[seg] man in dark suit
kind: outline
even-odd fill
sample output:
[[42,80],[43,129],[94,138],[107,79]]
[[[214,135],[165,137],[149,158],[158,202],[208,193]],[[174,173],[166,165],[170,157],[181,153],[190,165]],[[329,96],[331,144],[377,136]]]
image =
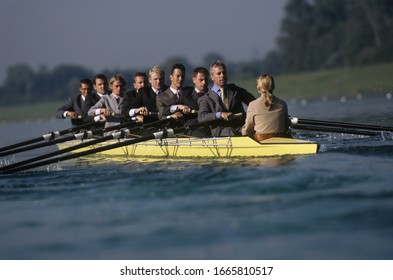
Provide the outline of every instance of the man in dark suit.
[[85,101],[91,93],[93,88],[93,82],[89,79],[82,79],[79,84],[79,91],[82,93],[77,95],[69,98],[68,103],[57,109],[55,116],[60,119],[70,118],[71,120],[72,127],[80,126],[85,123],[82,116],[83,114],[82,112]]
[[223,120],[211,126],[211,130],[212,136],[234,136],[241,135],[241,129],[245,121],[245,117],[239,118],[234,118],[234,114],[239,113],[243,113],[245,116],[245,111],[243,105],[248,106],[249,103],[255,99],[253,95],[244,89],[233,84],[227,84],[227,72],[226,65],[221,61],[214,61],[210,67],[210,77],[213,82],[212,88],[202,97],[198,101],[199,106],[198,117],[198,121],[202,122],[221,119]]
[[[95,116],[88,116],[88,112],[90,108],[96,104],[101,98],[104,95],[108,94],[108,82],[107,77],[103,74],[98,74],[94,76],[93,80],[95,92],[94,92],[87,97],[84,103],[84,105],[82,109],[82,115],[85,123],[93,122],[96,121],[100,121],[99,116],[93,117]],[[104,125],[102,125],[103,129]]]
[[156,101],[157,95],[161,94],[162,91],[166,89],[164,82],[165,78],[165,74],[163,70],[156,64],[149,72],[149,80],[150,86],[148,87],[141,88],[134,98],[130,98],[123,101],[121,113],[122,119],[126,121],[130,121],[130,118],[137,118],[141,121],[146,122],[144,123],[158,120],[157,114],[158,110],[156,105]]
[[133,82],[133,86],[134,86],[133,90],[127,92],[123,95],[122,114],[122,120],[128,122],[129,120],[129,116],[127,112],[123,111],[123,108],[128,108],[133,104],[136,99],[138,95],[143,89],[147,87],[148,81],[148,80],[147,76],[145,72],[138,72],[134,74]]
[[179,99],[178,104],[181,104],[186,105],[191,108],[192,111],[198,111],[198,99],[206,93],[208,89],[208,71],[206,68],[202,67],[196,67],[193,72],[192,79],[194,86],[195,87],[190,87],[190,91],[188,86],[182,95],[181,94]]

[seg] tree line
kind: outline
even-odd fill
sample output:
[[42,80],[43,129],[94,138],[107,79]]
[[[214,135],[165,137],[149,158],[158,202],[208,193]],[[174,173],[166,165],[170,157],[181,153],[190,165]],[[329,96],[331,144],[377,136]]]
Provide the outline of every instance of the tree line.
[[[203,66],[208,66],[214,59],[221,59],[226,62],[231,80],[240,80],[253,78],[262,73],[268,72],[275,75],[331,68],[339,68],[393,61],[393,1],[389,0],[288,0],[285,11],[275,49],[267,53],[264,57],[237,63],[228,61],[218,53],[208,53],[203,60]],[[61,65],[49,71],[44,65],[36,70],[25,64],[19,64],[8,67],[6,79],[0,89],[0,105],[31,103],[64,99],[76,93],[80,79],[87,77],[93,77],[96,73],[82,66],[72,65]],[[173,63],[183,63],[188,74],[198,65],[192,65],[185,57],[172,57],[160,64],[167,74]],[[109,77],[120,72],[131,84],[132,76],[138,71],[145,71],[149,69],[105,69],[101,72]],[[187,76],[186,84],[191,84],[190,75]]]
[[280,73],[287,73],[330,68],[348,67],[353,66],[393,61],[393,22],[392,18],[393,12],[393,1],[389,0],[290,0],[286,6],[285,17],[281,24],[280,34],[277,40],[279,56],[281,63]]

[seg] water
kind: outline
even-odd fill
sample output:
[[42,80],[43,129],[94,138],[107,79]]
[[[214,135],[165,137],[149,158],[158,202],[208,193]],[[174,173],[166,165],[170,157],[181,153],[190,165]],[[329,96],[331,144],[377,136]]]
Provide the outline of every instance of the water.
[[[391,173],[393,162],[393,145],[391,133],[376,137],[345,135],[330,133],[300,132],[297,137],[318,141],[321,145],[321,152],[315,155],[221,162],[211,160],[191,162],[164,161],[153,163],[121,162],[106,162],[102,157],[99,164],[86,158],[64,162],[35,170],[9,175],[0,175],[0,259],[393,259],[393,191]],[[393,126],[392,100],[379,95],[357,99],[318,101],[288,102],[291,115],[295,117]],[[60,120],[37,123],[14,123],[1,125],[0,147],[68,127],[68,122]],[[49,152],[51,148],[22,154],[6,160],[15,161]]]

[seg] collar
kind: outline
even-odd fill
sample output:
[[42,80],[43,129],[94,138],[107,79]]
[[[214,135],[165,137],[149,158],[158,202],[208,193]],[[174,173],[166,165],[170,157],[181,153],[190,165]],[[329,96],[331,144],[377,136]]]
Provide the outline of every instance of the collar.
[[172,87],[170,87],[170,91],[171,90],[173,94],[176,94],[181,92],[181,89],[177,90],[179,89],[175,89]]
[[[220,87],[218,87],[218,86],[214,84],[211,89],[213,91],[218,95],[221,96],[221,92],[218,91],[220,91]],[[226,87],[227,86],[224,86],[224,90]]]

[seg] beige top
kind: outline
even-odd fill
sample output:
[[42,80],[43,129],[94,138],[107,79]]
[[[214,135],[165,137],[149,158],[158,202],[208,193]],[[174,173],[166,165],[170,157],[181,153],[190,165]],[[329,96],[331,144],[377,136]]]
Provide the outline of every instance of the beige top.
[[287,104],[282,100],[276,97],[270,109],[266,107],[261,97],[249,103],[245,124],[242,129],[242,135],[250,135],[256,133],[260,134],[273,133],[282,133],[288,131],[288,113]]

